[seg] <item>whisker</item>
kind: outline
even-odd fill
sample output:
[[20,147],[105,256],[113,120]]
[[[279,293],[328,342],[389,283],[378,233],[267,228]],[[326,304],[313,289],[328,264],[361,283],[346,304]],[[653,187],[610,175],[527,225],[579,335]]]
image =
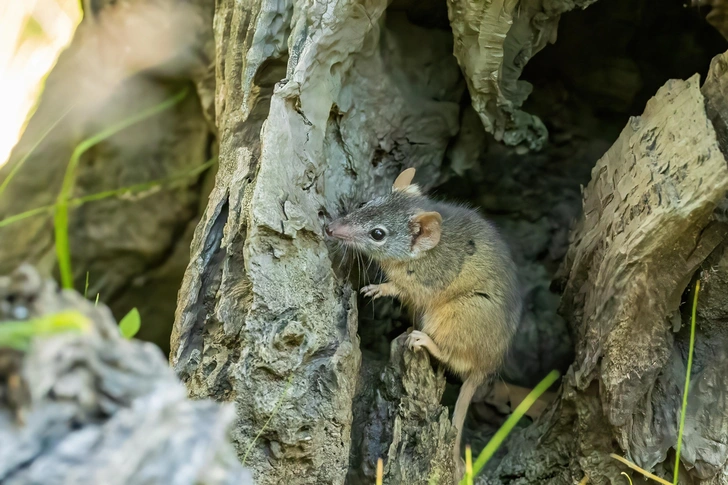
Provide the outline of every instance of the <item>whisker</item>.
[[354,287],[356,286],[354,279],[351,274],[354,269],[354,263],[355,259],[354,254],[353,254],[348,257],[347,263],[349,270],[347,275],[347,279],[348,279],[350,284]]
[[366,278],[367,285],[371,283],[371,279],[369,277],[369,271],[371,267],[372,262],[373,262],[372,258],[367,258],[370,259],[365,272]]
[[361,253],[357,251],[357,268],[358,270],[357,283],[360,288],[362,286],[361,281],[362,283],[362,272],[363,270],[362,263],[363,265],[361,257],[362,259]]
[[339,244],[337,244],[337,257],[338,261],[337,270],[341,272],[341,267],[344,261],[344,260],[346,253],[345,248],[343,247]]

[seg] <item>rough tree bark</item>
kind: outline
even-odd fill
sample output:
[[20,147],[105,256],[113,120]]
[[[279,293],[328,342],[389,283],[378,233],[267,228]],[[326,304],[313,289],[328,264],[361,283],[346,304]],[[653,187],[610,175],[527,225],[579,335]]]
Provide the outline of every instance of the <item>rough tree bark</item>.
[[27,350],[6,348],[0,343],[0,481],[6,485],[43,484],[97,484],[134,485],[142,483],[185,485],[252,485],[252,477],[237,461],[227,433],[235,413],[231,405],[187,399],[184,387],[173,374],[159,349],[153,344],[123,339],[108,309],[102,305],[95,305],[74,291],[59,291],[54,281],[44,281],[32,267],[25,265],[10,275],[0,277],[0,327],[10,320],[37,319],[72,310],[87,320],[88,328],[80,332],[64,332],[35,337]]
[[609,453],[624,454],[639,466],[662,475],[671,474],[685,372],[690,304],[681,309],[683,292],[707,257],[702,278],[707,292],[702,301],[694,368],[682,447],[681,483],[725,483],[728,434],[725,417],[725,345],[720,316],[725,301],[715,296],[725,277],[720,273],[727,229],[723,209],[728,183],[724,139],[725,74],[728,54],[715,59],[701,94],[698,75],[686,81],[669,81],[648,104],[642,116],[632,118],[614,145],[597,164],[583,196],[584,214],[572,235],[573,241],[559,275],[563,288],[561,311],[570,323],[575,336],[576,357],[563,382],[560,401],[541,421],[510,439],[509,452],[490,474],[487,483],[542,483],[567,484],[586,476],[594,484],[621,483],[621,471],[631,472],[609,457]]

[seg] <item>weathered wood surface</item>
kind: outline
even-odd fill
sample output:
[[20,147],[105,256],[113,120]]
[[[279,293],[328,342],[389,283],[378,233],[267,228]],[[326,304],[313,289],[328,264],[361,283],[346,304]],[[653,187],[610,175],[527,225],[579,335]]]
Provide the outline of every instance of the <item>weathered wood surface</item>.
[[[648,103],[642,116],[632,118],[618,139],[597,164],[583,196],[584,213],[572,234],[572,242],[559,276],[563,289],[561,312],[573,328],[577,356],[564,380],[560,401],[542,420],[510,440],[509,453],[490,475],[491,483],[570,483],[588,474],[591,484],[619,483],[622,467],[607,454],[620,453],[644,468],[667,476],[671,469],[671,449],[675,447],[687,351],[686,329],[680,325],[689,322],[689,307],[680,312],[683,293],[699,267],[728,234],[728,227],[714,213],[724,201],[728,187],[728,168],[713,126],[706,113],[706,99],[701,92],[697,75],[686,81],[669,81]],[[712,345],[700,346],[696,350],[696,365],[681,458],[687,476],[693,480],[713,478],[725,466],[727,437],[722,402],[728,390],[714,369],[722,367],[723,357]],[[714,74],[704,88],[712,105],[720,104],[726,90],[716,89]]]
[[365,401],[354,405],[364,408],[355,423],[359,428],[353,438],[352,468],[348,483],[367,483],[374,482],[377,459],[382,458],[386,464],[384,468],[384,483],[390,484],[411,483],[437,483],[443,485],[454,484],[454,465],[452,459],[452,449],[456,432],[449,421],[449,410],[440,404],[446,384],[442,370],[434,373],[428,356],[423,352],[413,352],[406,348],[406,334],[402,334],[391,343],[390,362],[370,379],[363,378],[360,385],[377,389],[376,393],[359,392]]
[[[59,291],[55,283],[43,280],[33,268],[24,266],[10,276],[0,278],[0,327],[7,320],[34,318],[74,309],[90,319],[92,326],[85,333],[68,333],[35,339],[26,353],[11,353],[6,347],[0,349],[0,482],[9,485],[43,484],[136,485],[143,483],[178,485],[252,485],[252,476],[237,461],[229,436],[229,429],[234,420],[234,408],[228,404],[187,400],[185,388],[172,372],[160,350],[152,344],[121,338],[109,309],[102,305],[96,306],[75,292]],[[16,359],[16,366],[3,365],[4,357],[11,355]],[[3,399],[13,393],[21,398],[11,400]]]
[[447,0],[449,16],[454,38],[454,53],[466,79],[473,106],[487,132],[493,134],[495,139],[509,145],[522,145],[525,149],[540,150],[547,141],[547,129],[539,118],[522,110],[522,105],[531,92],[532,86],[526,81],[519,79],[525,66],[532,57],[548,44],[556,41],[559,18],[566,11],[576,8],[585,8],[596,0],[589,0],[545,2],[541,0],[483,2],[476,0]]

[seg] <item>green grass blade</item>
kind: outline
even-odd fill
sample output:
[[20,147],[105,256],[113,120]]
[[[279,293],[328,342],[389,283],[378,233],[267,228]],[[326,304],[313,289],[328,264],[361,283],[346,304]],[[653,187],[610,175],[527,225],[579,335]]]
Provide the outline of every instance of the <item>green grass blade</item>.
[[87,331],[93,323],[86,316],[79,312],[74,310],[70,310],[48,315],[35,319],[24,321],[12,321],[0,322],[0,347],[8,347],[26,351],[32,338],[40,336],[50,335],[70,331]]
[[700,288],[700,280],[697,280],[695,287],[691,319],[691,326],[687,365],[682,403],[676,448],[676,454],[673,479],[673,485],[677,485],[678,482],[681,446],[685,422],[689,388],[695,340],[696,312],[697,312],[698,296]]
[[44,214],[50,212],[57,206],[53,205],[48,206],[44,206],[33,209],[17,214],[8,217],[4,219],[0,220],[0,228],[13,224],[34,216]]
[[472,449],[469,444],[465,449],[465,455],[466,459],[465,462],[465,481],[466,485],[473,485],[473,478],[474,478],[473,474],[472,453]]
[[82,197],[71,199],[71,204],[76,205],[81,205],[85,203],[113,197],[142,192],[163,186],[194,177],[202,173],[211,167],[218,161],[214,158],[187,172],[171,176],[166,178],[110,190],[88,195]]
[[87,298],[89,282],[89,273],[87,270],[86,275],[86,277],[84,291],[83,295],[85,300]]
[[134,124],[170,108],[180,102],[188,94],[188,87],[176,95],[135,115],[121,121],[84,140],[76,146],[72,154],[65,172],[60,192],[57,199],[54,218],[56,251],[61,277],[61,283],[63,288],[69,289],[73,288],[73,276],[71,264],[68,225],[68,210],[71,194],[75,180],[76,170],[81,157],[85,152],[95,145]]
[[56,213],[54,221],[55,233],[55,245],[61,277],[62,288],[73,289],[73,281],[70,257],[70,246],[68,232],[68,202],[59,202],[56,206]]
[[128,314],[123,317],[119,323],[119,329],[123,337],[130,339],[136,335],[140,329],[141,325],[141,320],[140,315],[137,308],[133,308]]
[[68,108],[64,113],[45,130],[39,138],[27,153],[13,166],[8,175],[2,183],[0,183],[0,198],[11,181],[29,158],[52,130],[64,119],[75,106],[75,104]]
[[[533,404],[560,376],[559,371],[553,370],[538,384],[516,408],[506,421],[496,433],[481,452],[473,466],[473,472],[472,476],[476,477],[489,461],[518,422]],[[465,485],[466,482],[464,478],[459,485]]]
[[[69,201],[69,207],[76,207],[86,203],[113,197],[142,192],[159,187],[166,186],[173,187],[175,183],[185,179],[194,177],[205,171],[216,163],[217,159],[213,158],[202,165],[184,173],[174,175],[167,178],[100,192],[80,197],[74,198]],[[11,216],[0,221],[0,228],[4,227],[28,218],[50,212],[56,209],[57,204],[40,207]]]

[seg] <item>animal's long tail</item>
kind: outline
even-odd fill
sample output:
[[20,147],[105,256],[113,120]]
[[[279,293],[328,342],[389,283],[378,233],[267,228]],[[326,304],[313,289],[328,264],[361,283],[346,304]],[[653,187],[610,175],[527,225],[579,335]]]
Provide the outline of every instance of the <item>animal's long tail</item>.
[[477,389],[483,381],[482,377],[474,375],[470,375],[464,382],[460,390],[453,414],[453,418],[452,422],[457,430],[457,436],[454,449],[455,465],[458,466],[461,455],[461,448],[462,432],[466,415],[471,401]]

